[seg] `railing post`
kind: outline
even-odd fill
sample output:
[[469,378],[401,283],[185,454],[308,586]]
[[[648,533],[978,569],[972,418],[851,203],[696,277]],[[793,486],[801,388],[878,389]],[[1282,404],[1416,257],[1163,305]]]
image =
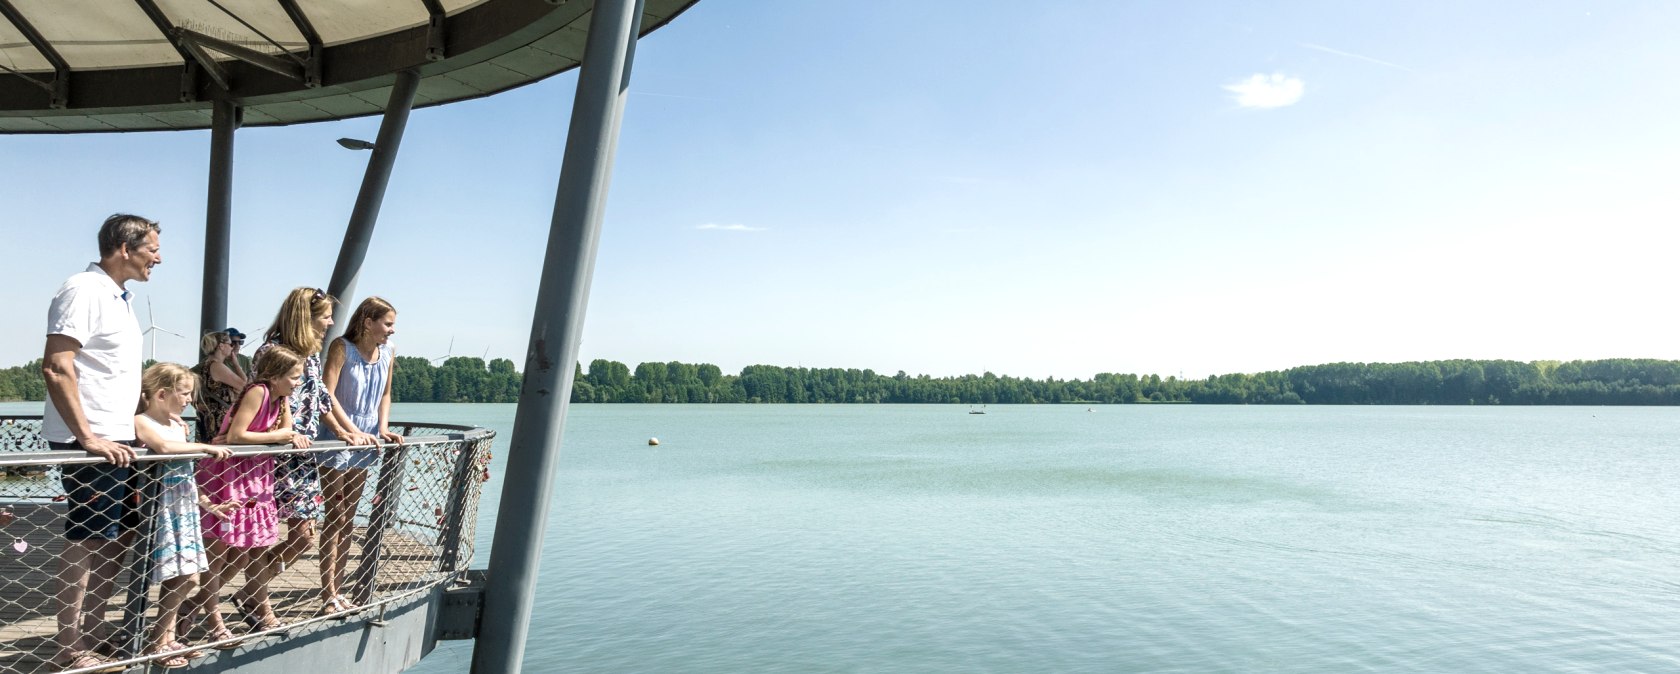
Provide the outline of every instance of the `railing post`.
[[570,122],[525,362],[525,373],[508,453],[484,599],[480,635],[475,644],[472,671],[481,674],[519,672],[531,617],[552,486],[554,480],[610,178],[611,169],[643,8],[642,0],[598,0],[594,2]]
[[362,549],[362,558],[356,570],[352,575],[352,600],[360,606],[369,603],[376,589],[385,533],[393,524],[404,491],[403,486],[408,452],[404,444],[385,448],[381,458],[381,465],[375,492],[377,501],[373,506]]
[[128,545],[127,554],[134,562],[128,567],[130,572],[126,588],[123,619],[118,629],[116,641],[126,649],[125,656],[132,656],[143,651],[149,621],[147,617],[151,576],[156,565],[152,550],[157,527],[157,516],[162,486],[162,476],[170,464],[166,461],[152,461],[136,465],[134,469],[140,475],[142,496],[139,505],[140,524],[132,534]]
[[470,480],[477,479],[477,473],[474,469],[478,462],[477,458],[487,441],[483,440],[466,441],[462,440],[450,484],[441,535],[440,571],[451,573],[459,571],[462,529],[465,521],[464,511],[468,496],[472,493]]

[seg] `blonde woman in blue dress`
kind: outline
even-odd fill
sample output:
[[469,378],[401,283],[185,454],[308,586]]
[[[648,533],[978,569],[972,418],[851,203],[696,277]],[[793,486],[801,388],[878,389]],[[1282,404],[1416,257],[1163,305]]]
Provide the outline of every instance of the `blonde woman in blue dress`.
[[[395,330],[396,310],[383,298],[369,297],[360,303],[349,320],[345,335],[329,344],[324,370],[324,382],[356,430],[374,437],[381,442],[401,443],[404,438],[388,429],[394,369],[394,352],[389,341]],[[319,544],[323,607],[321,614],[339,613],[357,608],[340,590],[354,533],[354,517],[365,488],[367,469],[379,463],[379,449],[346,449],[320,454],[319,458],[326,513]]]
[[[227,505],[215,505],[201,497],[196,487],[192,460],[169,461],[161,474],[155,530],[151,548],[153,567],[150,580],[160,585],[157,613],[147,651],[151,654],[185,651],[153,662],[166,670],[188,666],[190,657],[204,655],[199,651],[187,651],[187,644],[177,641],[176,629],[182,603],[198,583],[199,573],[210,570],[202,535],[200,510],[225,519]],[[186,425],[181,416],[186,406],[192,401],[197,379],[191,370],[173,363],[157,363],[146,369],[142,378],[142,398],[135,421],[135,431],[138,441],[154,454],[179,454],[200,453],[222,460],[232,455],[229,448],[188,442]]]

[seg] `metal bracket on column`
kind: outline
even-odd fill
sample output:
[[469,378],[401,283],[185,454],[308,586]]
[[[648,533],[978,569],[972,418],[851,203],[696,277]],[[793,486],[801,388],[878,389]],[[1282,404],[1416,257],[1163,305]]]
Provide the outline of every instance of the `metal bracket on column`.
[[304,68],[304,83],[306,87],[315,88],[321,86],[323,44],[319,35],[314,29],[307,16],[295,0],[278,0],[283,8],[308,45],[308,55]]
[[35,29],[10,0],[0,0],[0,14],[18,30],[31,45],[38,52],[51,64],[54,70],[54,80],[49,84],[42,83],[49,93],[49,104],[51,109],[64,109],[68,107],[69,86],[69,67],[67,62],[45,38]]
[[157,29],[177,51],[184,63],[182,76],[180,100],[184,102],[196,102],[199,98],[198,68],[202,68],[224,92],[229,91],[229,79],[224,69],[206,54],[195,48],[184,44],[173,35],[175,28],[157,5],[155,0],[134,0],[148,17]]
[[446,13],[439,0],[422,0],[427,10],[429,16],[428,25],[428,43],[426,57],[427,61],[436,62],[444,60],[446,56],[445,31],[445,25]]
[[475,639],[478,635],[483,601],[484,586],[487,575],[484,569],[466,571],[457,586],[445,588],[436,625],[436,639],[443,640]]
[[182,40],[178,42],[181,47],[223,91],[231,92],[231,80],[226,70],[218,63],[201,47],[196,44]]
[[184,65],[181,80],[179,99],[182,102],[194,102],[198,100],[198,80],[197,75],[199,67],[195,60],[188,59]]

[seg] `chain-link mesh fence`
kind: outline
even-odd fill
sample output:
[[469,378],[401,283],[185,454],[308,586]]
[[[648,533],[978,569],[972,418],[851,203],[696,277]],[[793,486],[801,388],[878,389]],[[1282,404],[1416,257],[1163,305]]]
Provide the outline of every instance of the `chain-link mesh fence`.
[[[316,620],[354,620],[375,615],[380,606],[461,577],[470,561],[481,484],[487,479],[493,431],[443,425],[392,423],[390,429],[405,436],[404,444],[357,448],[327,442],[311,448],[236,447],[229,458],[139,453],[133,464],[123,469],[79,450],[50,447],[41,439],[39,418],[0,416],[0,673],[101,671],[118,664],[180,667],[219,648],[259,648],[262,640]],[[298,482],[319,482],[319,491],[295,488]]]

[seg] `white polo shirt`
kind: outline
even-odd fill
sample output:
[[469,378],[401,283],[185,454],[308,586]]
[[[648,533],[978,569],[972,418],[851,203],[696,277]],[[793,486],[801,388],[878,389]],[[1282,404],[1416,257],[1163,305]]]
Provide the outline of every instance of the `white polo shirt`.
[[[134,439],[133,419],[140,399],[143,358],[143,334],[133,311],[130,296],[94,262],[84,272],[73,275],[55,293],[48,311],[47,335],[67,335],[82,344],[74,359],[82,411],[94,436],[125,442]],[[49,397],[44,408],[42,434],[47,441],[74,442],[74,434]]]

